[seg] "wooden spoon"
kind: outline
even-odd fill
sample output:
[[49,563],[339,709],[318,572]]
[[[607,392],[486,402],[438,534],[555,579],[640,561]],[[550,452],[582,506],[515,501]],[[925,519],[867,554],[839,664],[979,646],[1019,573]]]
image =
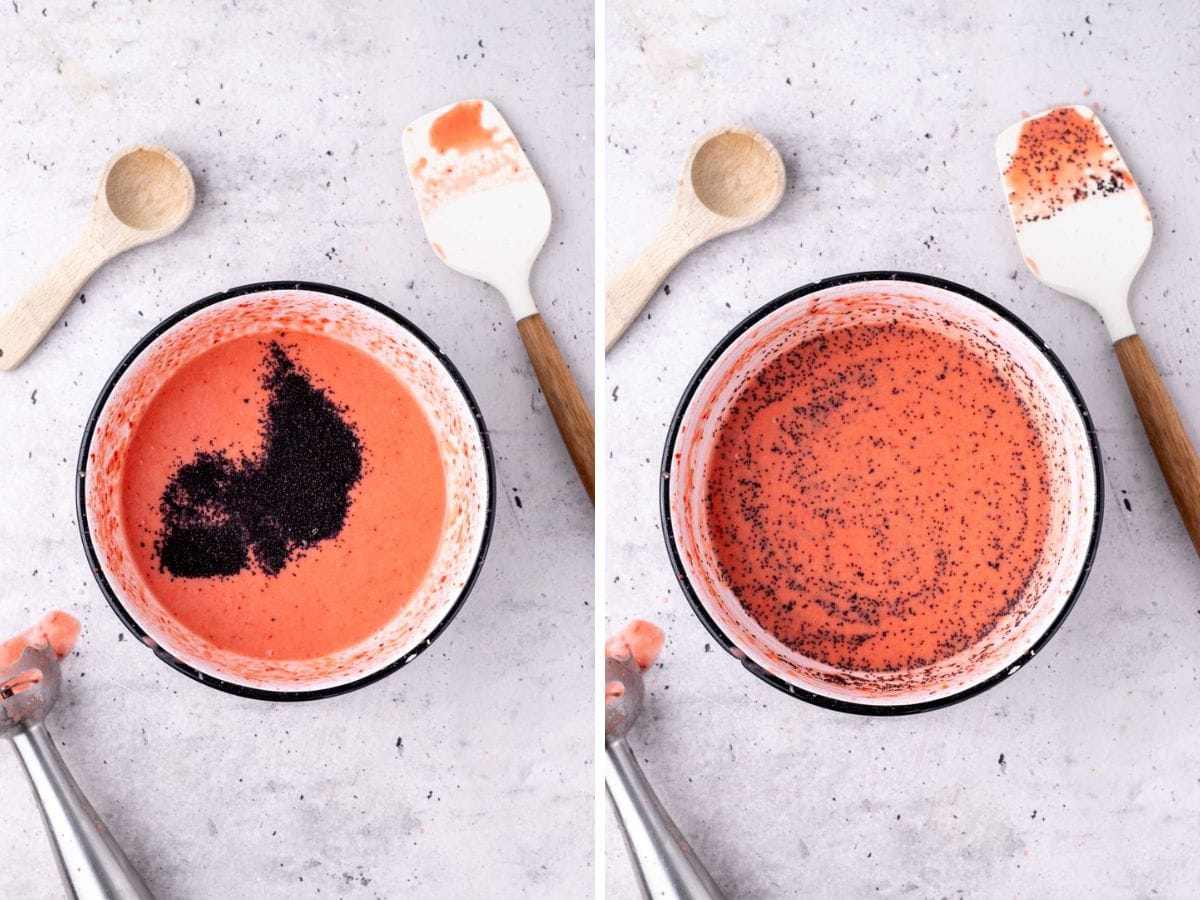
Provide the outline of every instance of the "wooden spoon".
[[616,343],[678,263],[694,249],[719,236],[753,225],[777,208],[785,187],[785,171],[779,152],[762,134],[741,126],[725,126],[705,134],[693,146],[685,164],[676,199],[670,215],[641,255],[610,282],[606,291],[605,337],[607,351]]
[[87,227],[75,246],[60,263],[0,319],[0,371],[11,370],[20,364],[47,334],[89,278],[109,260],[130,249],[172,234],[189,217],[195,202],[195,185],[186,165],[173,153],[159,146],[137,145],[120,152],[110,160],[102,175]]

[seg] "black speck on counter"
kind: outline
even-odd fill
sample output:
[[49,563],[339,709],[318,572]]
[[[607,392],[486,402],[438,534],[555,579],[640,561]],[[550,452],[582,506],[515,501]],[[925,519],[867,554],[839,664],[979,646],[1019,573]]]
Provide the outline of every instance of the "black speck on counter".
[[32,405],[37,405],[37,393],[38,393],[37,389],[34,389],[31,394],[31,401]]
[[1001,753],[998,760],[998,764],[1002,769],[1006,767],[1006,761],[1005,754]]
[[669,296],[671,292],[670,285],[668,284],[664,284],[663,288],[664,292],[664,294]]
[[404,750],[403,740],[402,737],[397,737],[395,746],[398,752],[398,755],[403,756]]
[[164,526],[155,546],[162,570],[181,578],[228,577],[256,565],[265,575],[277,575],[293,557],[319,542],[334,538],[341,532],[350,506],[351,492],[362,475],[363,449],[354,426],[344,417],[345,412],[294,363],[282,346],[273,342],[267,346],[262,384],[269,397],[262,420],[262,449],[259,456],[235,461],[222,451],[202,451],[174,472],[160,502]]

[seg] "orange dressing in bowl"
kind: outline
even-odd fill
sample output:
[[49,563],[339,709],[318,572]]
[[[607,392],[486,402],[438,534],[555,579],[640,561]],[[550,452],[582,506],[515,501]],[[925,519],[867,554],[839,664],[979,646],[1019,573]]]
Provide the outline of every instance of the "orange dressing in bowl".
[[277,331],[221,341],[169,374],[133,427],[121,470],[120,505],[124,536],[151,596],[173,620],[219,649],[258,659],[299,660],[320,658],[355,645],[380,631],[412,600],[435,558],[446,522],[446,484],[437,437],[424,411],[406,386],[383,365],[349,343],[312,333]]
[[850,325],[789,347],[768,360],[744,385],[723,412],[708,462],[704,494],[706,522],[720,575],[749,616],[791,650],[845,671],[900,671],[941,661],[977,644],[1017,605],[1041,556],[1049,528],[1050,484],[1046,448],[1019,395],[986,357],[966,343],[928,329],[895,322]]

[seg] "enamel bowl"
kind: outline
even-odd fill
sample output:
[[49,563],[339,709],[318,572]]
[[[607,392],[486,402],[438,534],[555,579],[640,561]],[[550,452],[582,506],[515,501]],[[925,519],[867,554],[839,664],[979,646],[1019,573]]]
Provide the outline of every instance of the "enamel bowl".
[[[212,687],[249,697],[291,700],[326,697],[369,684],[412,661],[440,635],[463,604],[481,568],[492,530],[495,488],[494,465],[486,429],[474,399],[456,368],[427,336],[389,308],[357,293],[319,284],[288,282],[248,285],[205,298],[171,316],[143,338],[123,360],[106,383],[87,423],[79,460],[77,504],[82,542],[98,583],[113,610],[129,630],[169,666]],[[150,594],[130,552],[119,509],[123,459],[135,425],[165,378],[216,342],[281,328],[321,334],[352,344],[395,373],[419,402],[432,424],[441,449],[447,489],[445,527],[433,563],[414,596],[383,629],[356,645],[316,660],[264,660],[217,648],[175,622]]]
[[[976,292],[941,279],[899,272],[868,272],[837,277],[799,288],[769,303],[744,320],[711,351],[689,383],[671,423],[663,456],[660,501],[664,536],[676,576],[690,604],[711,635],[750,672],[788,694],[828,708],[866,714],[897,714],[928,710],[977,694],[1017,671],[1043,647],[1068,614],[1086,580],[1098,542],[1102,515],[1101,460],[1094,429],[1084,402],[1063,366],[1037,335],[1009,311]],[[704,496],[707,463],[723,409],[731,402],[742,382],[782,349],[836,328],[895,318],[966,341],[993,361],[1026,405],[1049,453],[1051,527],[1041,557],[1019,602],[980,643],[935,664],[898,672],[847,671],[795,653],[750,618],[719,574],[705,523]]]

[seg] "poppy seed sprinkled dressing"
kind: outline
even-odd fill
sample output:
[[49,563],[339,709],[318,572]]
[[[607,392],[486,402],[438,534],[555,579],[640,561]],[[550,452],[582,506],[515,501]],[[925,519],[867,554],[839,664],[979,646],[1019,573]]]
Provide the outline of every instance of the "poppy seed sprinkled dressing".
[[437,553],[446,520],[446,481],[438,439],[423,408],[405,384],[375,359],[348,342],[300,331],[276,331],[220,341],[169,373],[136,423],[121,468],[122,524],[146,588],[166,616],[217,649],[254,659],[311,660],[334,654],[376,635],[413,600]]
[[720,575],[747,613],[785,646],[809,658],[849,671],[900,671],[939,662],[980,643],[1021,600],[1047,540],[1050,502],[1049,464],[1042,438],[1014,387],[976,347],[933,330],[894,320],[847,326],[785,348],[766,361],[724,409],[708,461],[704,497],[707,526]]
[[261,452],[235,460],[221,450],[202,450],[175,471],[164,491],[160,505],[164,526],[155,546],[161,569],[175,576],[197,578],[231,576],[254,565],[269,575],[277,575],[294,556],[339,534],[348,515],[352,490],[362,477],[362,447],[354,427],[324,390],[314,385],[309,374],[295,365],[284,347],[273,341],[267,345],[262,385],[268,397],[261,423]]

